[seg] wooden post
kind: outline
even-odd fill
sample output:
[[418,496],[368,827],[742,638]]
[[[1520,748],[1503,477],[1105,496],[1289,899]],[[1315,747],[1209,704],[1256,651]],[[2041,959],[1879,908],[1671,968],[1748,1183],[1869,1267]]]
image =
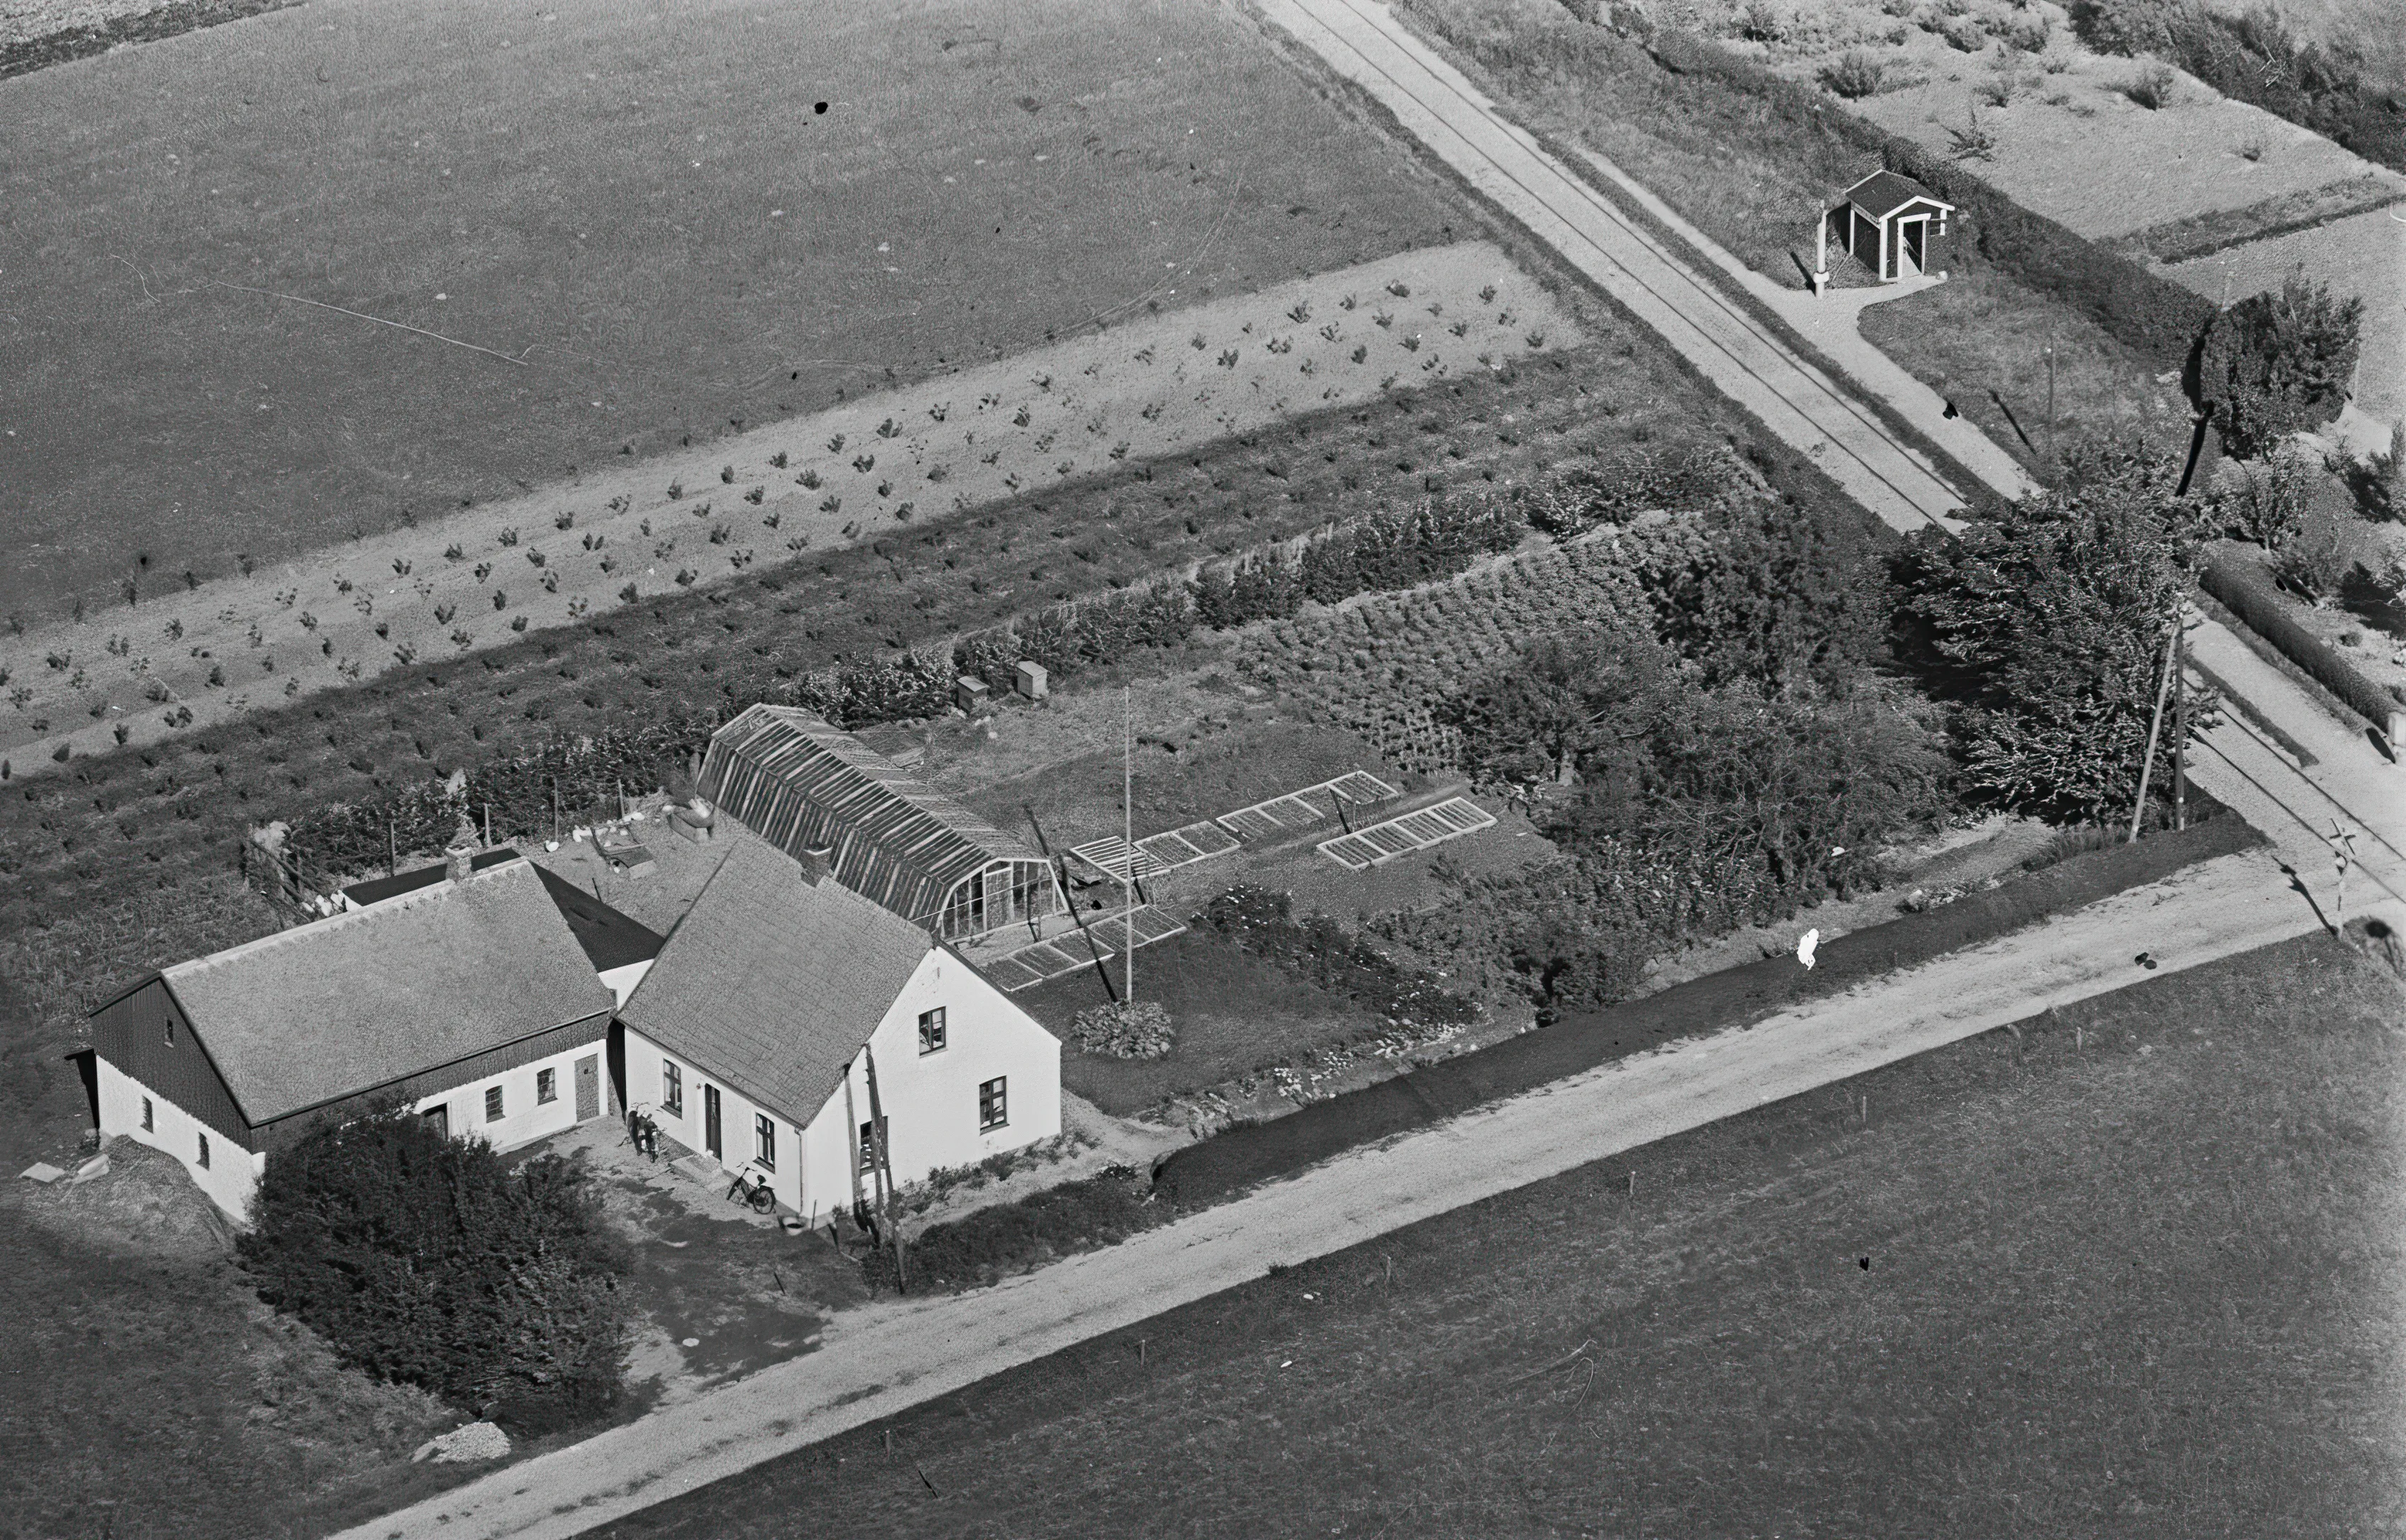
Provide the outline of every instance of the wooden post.
[[1133,980],[1133,928],[1135,849],[1132,839],[1132,685],[1124,685],[1124,993],[1125,1005],[1132,1009],[1136,1000]]
[[488,849],[493,845],[490,814],[490,805],[488,800],[483,806],[483,827],[485,846]]
[[559,840],[560,832],[560,806],[557,775],[549,777],[554,828],[552,838],[555,842]]
[[908,1291],[905,1250],[899,1229],[899,1205],[890,1160],[890,1141],[880,1098],[872,1050],[864,1047],[866,1075],[871,1115],[871,1128],[876,1168],[887,1228],[895,1252],[899,1290]]
[[2046,351],[2048,376],[2047,416],[2049,446],[2048,451],[2051,469],[2059,472],[2059,458],[2058,452],[2056,394],[2056,346],[2054,331],[2051,325]]
[[2173,651],[2180,636],[2178,596],[2175,592],[2175,604],[2171,633],[2167,639],[2158,687],[2127,843],[2136,841],[2165,708],[2166,695],[2171,684]]
[[2186,775],[2185,750],[2187,730],[2185,666],[2186,662],[2185,629],[2176,615],[2176,642],[2173,670],[2174,675],[2174,819],[2176,830],[2186,830]]
[[397,837],[392,818],[389,814],[387,820],[389,855],[388,876],[397,875]]

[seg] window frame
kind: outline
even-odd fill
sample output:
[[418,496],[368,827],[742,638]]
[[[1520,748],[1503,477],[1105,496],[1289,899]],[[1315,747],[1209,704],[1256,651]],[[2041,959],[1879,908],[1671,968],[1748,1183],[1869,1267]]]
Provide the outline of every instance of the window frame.
[[141,1128],[146,1132],[156,1132],[153,1102],[151,1097],[144,1095],[141,1098],[142,1119]]
[[505,1121],[506,1110],[503,1082],[497,1082],[485,1088],[483,1095],[484,1112],[484,1123],[490,1123]]
[[776,1169],[777,1149],[777,1134],[775,1121],[768,1113],[756,1111],[754,1131],[756,1151],[754,1162],[763,1169],[773,1173]]
[[173,1014],[168,1014],[163,1017],[163,1042],[165,1046],[174,1047],[176,1042],[176,1024]]
[[940,1005],[918,1013],[918,1052],[922,1057],[943,1052],[948,1046],[948,1014],[946,1006]]
[[[857,1172],[862,1175],[872,1174],[876,1168],[876,1138],[872,1122],[863,1122],[858,1125],[859,1150]],[[886,1137],[890,1139],[890,1119],[882,1120],[886,1125]]]
[[685,1114],[684,1079],[682,1066],[663,1056],[661,1060],[661,1105],[663,1111],[669,1115],[682,1120]]
[[541,1107],[559,1100],[556,1067],[548,1067],[536,1070],[536,1104]]
[[197,1165],[204,1169],[211,1167],[211,1151],[208,1135],[205,1131],[198,1131],[197,1136]]
[[1007,1074],[979,1083],[979,1131],[983,1134],[1009,1126]]

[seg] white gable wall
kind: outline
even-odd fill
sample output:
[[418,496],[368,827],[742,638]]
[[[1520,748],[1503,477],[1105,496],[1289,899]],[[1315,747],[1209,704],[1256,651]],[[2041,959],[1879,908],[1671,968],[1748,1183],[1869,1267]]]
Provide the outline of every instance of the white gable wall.
[[[423,1114],[439,1106],[447,1107],[447,1129],[453,1137],[479,1139],[503,1151],[565,1130],[577,1123],[575,1067],[579,1060],[593,1058],[598,1099],[597,1117],[608,1115],[610,1092],[606,1066],[606,1040],[597,1040],[416,1100],[412,1110]],[[486,1091],[497,1086],[502,1091],[502,1118],[489,1122],[486,1115]],[[556,1098],[548,1102],[540,1101],[539,1071],[552,1071]]]
[[[248,1224],[250,1203],[264,1167],[265,1154],[247,1151],[144,1084],[120,1071],[107,1058],[95,1055],[100,1132],[104,1139],[120,1136],[180,1159],[202,1192],[238,1223]],[[208,1140],[209,1166],[198,1165],[201,1137]],[[144,1100],[149,1103],[151,1128],[143,1127]]]
[[[923,1180],[937,1167],[967,1165],[1055,1136],[1060,1132],[1060,1042],[958,957],[932,948],[868,1038],[890,1134],[895,1175],[904,1184]],[[653,1113],[664,1135],[690,1150],[704,1151],[703,1085],[718,1087],[722,1114],[722,1166],[732,1172],[753,1159],[755,1117],[765,1112],[777,1125],[778,1166],[771,1182],[780,1205],[819,1223],[873,1191],[859,1167],[858,1130],[870,1118],[865,1055],[856,1056],[842,1085],[802,1127],[719,1081],[708,1067],[666,1050],[627,1026],[623,1040],[628,1102]],[[998,1078],[1006,1081],[1008,1123],[991,1131],[979,1128],[980,1085]],[[946,1011],[946,1047],[925,1056],[918,1052],[919,1015],[939,1006]],[[669,1062],[681,1070],[683,1111],[672,1114],[663,1104],[663,1066]]]

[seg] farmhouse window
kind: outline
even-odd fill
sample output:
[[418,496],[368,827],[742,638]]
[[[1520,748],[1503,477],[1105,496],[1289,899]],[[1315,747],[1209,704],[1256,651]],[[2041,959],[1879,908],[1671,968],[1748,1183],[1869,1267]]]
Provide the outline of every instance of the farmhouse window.
[[777,1149],[776,1127],[772,1120],[765,1114],[756,1114],[755,1123],[756,1149],[756,1161],[763,1169],[775,1170]]
[[204,1132],[198,1135],[197,1156],[197,1163],[202,1168],[209,1167],[211,1160],[210,1145],[207,1134]]
[[919,1053],[924,1055],[942,1051],[946,1047],[947,1008],[939,1007],[921,1013],[918,1018],[918,1032]]
[[1007,1077],[998,1077],[981,1083],[979,1089],[979,1120],[981,1131],[988,1131],[1007,1125]]
[[859,1171],[865,1174],[874,1171],[877,1162],[876,1140],[875,1129],[870,1122],[859,1124]]
[[153,1105],[151,1098],[146,1096],[142,1098],[142,1127],[144,1131],[155,1131]]
[[682,1074],[680,1066],[664,1059],[662,1063],[661,1103],[664,1110],[671,1116],[682,1118],[683,1109]]
[[546,1104],[558,1100],[556,1069],[547,1067],[538,1070],[536,1083],[538,1104]]
[[484,1095],[484,1109],[486,1121],[489,1123],[502,1120],[504,1113],[503,1088],[497,1084],[486,1089]]
[[164,1032],[163,1038],[165,1045],[173,1047],[175,1040],[175,1021],[171,1016],[164,1019]]

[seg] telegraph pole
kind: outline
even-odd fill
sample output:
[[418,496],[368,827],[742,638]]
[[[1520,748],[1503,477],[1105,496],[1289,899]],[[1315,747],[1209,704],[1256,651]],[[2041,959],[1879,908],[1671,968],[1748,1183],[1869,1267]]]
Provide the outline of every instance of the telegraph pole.
[[2138,836],[2150,774],[2163,720],[2167,694],[2171,685],[2174,652],[2180,639],[2180,621],[2177,591],[2172,628],[2167,639],[2159,683],[2127,842],[2134,842]]
[[1132,685],[1124,685],[1124,1005],[1132,1008],[1135,1002],[1133,980],[1133,919],[1134,898],[1133,869],[1137,852],[1132,840]]

